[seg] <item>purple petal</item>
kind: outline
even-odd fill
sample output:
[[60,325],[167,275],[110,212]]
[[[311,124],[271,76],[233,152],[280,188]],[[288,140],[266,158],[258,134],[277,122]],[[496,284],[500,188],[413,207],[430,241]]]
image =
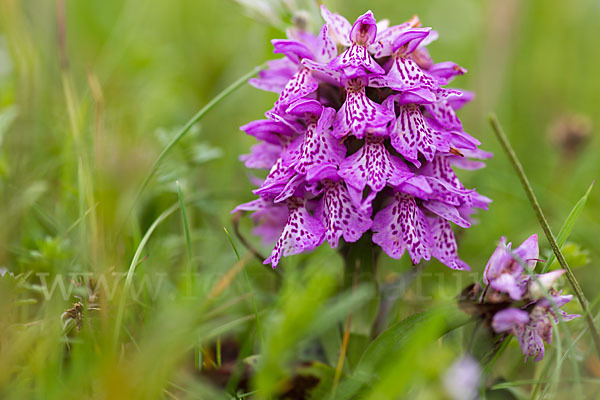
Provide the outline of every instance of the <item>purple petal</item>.
[[319,84],[318,80],[313,77],[311,71],[306,68],[301,68],[288,82],[281,93],[279,99],[275,102],[274,109],[277,110],[284,110],[289,104],[314,92],[318,89]]
[[391,143],[394,148],[408,160],[419,166],[419,154],[422,154],[427,161],[432,161],[436,151],[448,151],[442,142],[440,133],[431,129],[424,120],[419,107],[414,105],[404,105],[400,107],[400,112],[395,127],[395,131],[391,136]]
[[528,323],[517,328],[516,336],[526,360],[530,357],[535,357],[534,360],[539,361],[544,357],[544,338],[549,344],[551,341],[552,327],[546,311],[540,307],[534,307],[530,314],[530,319]]
[[285,112],[302,118],[306,114],[311,114],[316,116],[320,116],[323,110],[323,106],[319,101],[312,99],[307,98],[303,98],[295,101],[289,105]]
[[442,62],[433,65],[432,67],[428,69],[428,73],[441,80],[446,84],[452,80],[455,76],[464,74],[468,71],[457,64],[453,62]]
[[436,94],[442,90],[437,82],[423,71],[412,59],[400,57],[396,57],[391,67],[386,76],[389,87],[395,90],[402,91],[410,90],[420,88],[426,89]]
[[351,29],[350,34],[350,40],[354,43],[359,44],[362,46],[367,46],[373,43],[377,35],[377,30],[376,21],[374,17],[372,12],[369,10],[364,14],[357,18]]
[[[410,53],[410,58],[416,62],[422,69],[429,71],[434,65],[433,61],[428,51],[423,44]],[[428,38],[432,36],[431,33]]]
[[302,65],[311,70],[315,76],[322,80],[324,80],[328,83],[339,86],[340,85],[341,73],[330,68],[329,68],[327,64],[318,63],[307,59],[302,60]]
[[506,237],[501,237],[499,243],[494,252],[490,258],[484,270],[483,278],[484,284],[489,284],[493,280],[497,278],[504,270],[506,265],[512,262],[512,257],[510,253],[510,243],[508,246],[506,243]]
[[424,176],[414,175],[398,186],[395,186],[397,190],[411,195],[418,198],[424,199],[428,199],[433,192],[433,190],[427,179]]
[[394,52],[401,48],[401,47],[406,46],[406,48],[402,50],[402,55],[407,55],[413,52],[421,43],[424,39],[428,37],[431,31],[431,28],[414,28],[401,33],[394,40],[392,51]]
[[311,51],[305,44],[295,40],[283,39],[273,39],[272,43],[274,47],[274,53],[278,54],[282,54],[289,58],[292,61],[299,64],[301,60],[306,58],[313,59],[313,55]]
[[396,186],[405,181],[413,175],[399,158],[391,155],[384,146],[384,139],[380,137],[373,137],[367,136],[363,147],[357,152],[353,154],[341,163],[339,175],[350,185],[359,190],[363,190],[367,184],[376,192],[381,191],[388,183],[392,186]]
[[281,192],[295,175],[295,171],[291,167],[281,156],[271,169],[268,175],[260,188],[254,190],[253,193],[265,197],[273,198],[279,195]]
[[427,222],[425,215],[417,206],[413,197],[402,193],[396,193],[391,204],[377,213],[374,219],[372,229],[374,233],[372,239],[374,243],[379,245],[383,249],[386,254],[395,259],[399,259],[407,249],[413,264],[417,264],[422,259],[428,260],[431,258],[430,245],[431,239]]
[[336,13],[332,13],[323,5],[321,5],[321,13],[323,18],[328,26],[330,33],[336,42],[346,47],[350,46],[351,44],[349,36],[352,28],[351,24],[342,16]]
[[258,77],[250,79],[249,82],[252,86],[262,90],[280,93],[291,78],[298,70],[298,66],[290,61],[288,58],[284,58],[276,60],[267,61],[268,69],[259,72]]
[[288,209],[285,205],[272,203],[274,202],[263,198],[259,198],[250,202],[242,204],[237,207],[231,212],[242,211],[253,211],[251,217],[254,221],[256,227],[253,229],[253,233],[262,237],[264,244],[272,244],[279,236],[283,229],[288,216]]
[[297,254],[314,249],[322,243],[324,238],[325,229],[319,220],[309,214],[304,205],[304,201],[297,198],[292,198],[287,200],[287,204],[289,209],[289,215],[285,226],[282,233],[270,255],[264,262],[264,264],[271,264],[274,269],[277,265],[281,257]]
[[430,211],[447,220],[452,222],[461,227],[466,228],[471,226],[470,222],[461,217],[458,211],[454,206],[446,204],[437,200],[431,200],[423,202],[423,207]]
[[240,130],[244,131],[249,135],[253,136],[260,140],[264,140],[273,144],[282,144],[282,137],[290,137],[296,133],[292,127],[280,121],[266,120],[256,120],[240,127]]
[[451,95],[446,99],[450,105],[454,110],[458,110],[467,103],[473,100],[476,95],[472,92],[464,90],[458,90],[460,93],[460,95],[456,94]]
[[522,300],[525,293],[527,289],[527,281],[517,274],[501,273],[500,275],[490,280],[490,286],[494,289],[501,292],[506,293],[514,300],[517,301]]
[[396,25],[382,30],[378,30],[378,33],[375,42],[369,46],[369,50],[375,58],[380,58],[384,57],[389,56],[393,53],[393,43],[396,37],[406,30],[410,27],[410,23],[405,23],[400,25]]
[[430,227],[432,238],[432,245],[431,252],[433,257],[434,257],[447,266],[455,270],[470,270],[470,267],[458,257],[457,246],[455,238],[449,222],[443,218],[435,216],[437,217],[429,217],[428,222]]
[[285,185],[274,199],[274,203],[279,203],[295,195],[299,196],[303,196],[303,192],[301,186],[305,181],[305,177],[301,175],[295,175],[285,183]]
[[328,63],[328,67],[336,71],[342,70],[345,77],[348,78],[355,78],[367,75],[367,70],[375,74],[384,74],[385,70],[372,58],[365,46],[357,44],[352,44],[352,46],[347,49],[341,54]]
[[[425,88],[417,88],[404,91],[395,97],[399,104],[410,104],[408,103],[425,104],[432,103],[437,101],[437,96],[429,90]],[[388,86],[386,81],[386,85],[381,87]]]
[[315,55],[316,60],[320,62],[326,63],[330,61],[338,55],[337,48],[335,43],[331,37],[328,32],[328,28],[327,24],[322,26],[318,39],[318,44],[317,51]]
[[434,103],[424,105],[425,109],[429,112],[436,122],[448,130],[457,130],[462,131],[462,125],[455,113],[454,110],[447,100],[443,99],[439,101]]
[[282,146],[281,145],[264,142],[262,143],[256,144],[251,147],[251,152],[252,153],[240,156],[240,160],[243,161],[245,166],[252,169],[270,169],[276,162],[282,150]]
[[332,123],[335,113],[333,109],[329,108],[325,108],[318,122],[313,121],[308,124],[307,131],[302,139],[302,143],[299,149],[298,156],[293,162],[293,166],[299,174],[306,174],[309,181],[313,181],[319,172],[323,176],[325,167],[336,176],[338,167],[342,161],[346,153],[346,147],[332,136],[329,129]]
[[372,222],[369,213],[357,206],[352,200],[346,187],[342,181],[334,181],[328,180],[323,183],[325,188],[323,197],[319,206],[315,213],[322,222],[326,230],[326,239],[332,248],[337,248],[340,237],[343,235],[345,242],[356,242],[362,235],[362,234],[371,228]]
[[514,249],[514,254],[520,258],[530,269],[534,269],[538,259],[539,259],[539,254],[538,239],[537,234],[533,234],[528,238],[515,250]]
[[527,324],[529,321],[529,314],[525,311],[515,308],[507,308],[496,313],[493,318],[492,323],[492,327],[495,332],[499,333],[512,331],[518,327]]
[[337,113],[333,128],[333,135],[337,138],[341,138],[351,133],[358,138],[361,139],[368,133],[376,135],[387,135],[388,129],[388,125],[393,121],[395,117],[393,113],[381,105],[370,100],[366,95],[363,81],[359,79],[351,79],[346,82],[346,89],[347,91],[346,100]]

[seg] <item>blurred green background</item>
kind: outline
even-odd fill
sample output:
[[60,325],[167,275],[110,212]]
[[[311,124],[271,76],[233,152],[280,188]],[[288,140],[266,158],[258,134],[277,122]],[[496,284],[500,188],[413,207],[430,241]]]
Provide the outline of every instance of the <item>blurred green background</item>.
[[[246,354],[265,340],[261,333],[286,329],[287,307],[308,307],[313,301],[330,299],[341,274],[341,258],[324,246],[313,254],[284,259],[281,278],[252,259],[231,283],[219,304],[237,301],[221,314],[192,323],[197,313],[213,309],[180,299],[185,282],[180,275],[190,267],[200,274],[192,290],[203,299],[238,260],[225,230],[232,232],[230,209],[253,198],[247,171],[238,159],[255,141],[239,130],[239,126],[264,115],[276,97],[246,85],[220,103],[174,148],[143,195],[135,201],[136,193],[162,149],[191,116],[230,83],[273,56],[270,40],[285,35],[279,28],[234,1],[214,0],[165,2],[136,0],[112,1],[0,1],[0,266],[15,275],[33,273],[0,294],[0,396],[51,398],[70,393],[101,397],[122,386],[124,396],[165,397],[164,384],[192,361],[185,358],[190,346],[203,344],[198,328],[216,329],[248,316],[255,318],[231,329],[231,334],[246,345]],[[338,1],[324,3],[352,21],[370,7],[377,18],[399,23],[416,14],[441,37],[428,48],[435,61],[453,60],[470,71],[451,85],[476,92],[476,99],[459,113],[466,130],[482,141],[482,148],[496,154],[483,170],[458,172],[464,183],[493,200],[489,211],[477,214],[480,223],[460,234],[460,255],[477,272],[481,272],[501,235],[518,244],[532,233],[539,233],[542,250],[549,248],[515,175],[488,125],[488,113],[497,113],[527,173],[556,233],[571,209],[599,173],[597,128],[600,124],[600,50],[600,3],[596,0],[518,0]],[[158,298],[127,306],[125,319],[131,333],[113,353],[99,350],[114,345],[110,340],[116,306],[102,302],[97,333],[84,333],[82,350],[71,369],[63,366],[63,350],[55,347],[63,341],[59,316],[77,299],[41,301],[36,273],[126,272],[143,235],[162,212],[178,201],[176,180],[186,201],[191,243],[188,249],[179,208],[157,228],[143,252],[138,271],[168,274]],[[584,211],[571,236],[568,255],[590,301],[600,298],[596,261],[600,255],[600,189],[594,187]],[[448,300],[473,279],[432,262],[420,284],[431,300],[419,301],[415,287],[408,289],[406,301],[394,304],[394,319]],[[543,367],[523,366],[518,348],[510,348],[511,358],[498,365],[502,376],[518,366],[507,379],[529,379]],[[590,346],[587,336],[577,345],[582,374],[600,376],[600,361],[585,359]],[[381,279],[393,279],[412,268],[407,261],[382,260]],[[291,280],[306,281],[306,303],[293,304],[277,289],[282,278],[283,292],[295,293]],[[311,274],[318,266],[333,284],[311,296]],[[436,377],[461,350],[443,347]],[[247,218],[240,224],[248,239],[266,253]],[[199,398],[217,398],[210,385],[201,385]],[[196,385],[193,372],[180,384]],[[233,244],[242,255],[247,252],[234,236]],[[572,322],[570,331],[581,331],[584,323]],[[302,336],[280,345],[292,349]],[[185,391],[169,388],[167,392],[185,398]],[[423,396],[442,396],[433,387]],[[302,314],[297,321],[311,321],[311,314]],[[147,392],[139,392],[139,385],[150,385]],[[260,319],[273,322],[261,328]],[[585,393],[597,393],[593,384]],[[124,353],[128,363],[117,362]],[[281,21],[290,22],[289,11]],[[104,354],[100,362],[92,355]]]

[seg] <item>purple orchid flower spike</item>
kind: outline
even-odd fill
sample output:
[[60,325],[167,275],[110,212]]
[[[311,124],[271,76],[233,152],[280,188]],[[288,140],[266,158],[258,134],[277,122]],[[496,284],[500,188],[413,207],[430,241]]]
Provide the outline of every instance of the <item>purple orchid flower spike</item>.
[[473,97],[470,93],[441,87],[465,70],[450,62],[434,64],[425,46],[437,37],[437,33],[421,26],[417,16],[405,23],[390,26],[388,21],[377,21],[369,10],[353,23],[321,6],[325,22],[318,35],[298,30],[289,30],[287,39],[273,41],[275,53],[284,55],[282,59],[269,62],[269,68],[250,82],[256,87],[279,94],[273,108],[265,114],[267,119],[249,123],[241,128],[259,141],[242,160],[248,168],[268,170],[255,192],[259,199],[241,206],[236,210],[252,212],[259,233],[267,240],[278,239],[266,263],[276,266],[282,257],[312,250],[325,241],[334,248],[357,241],[366,234],[371,235],[372,242],[393,258],[399,258],[406,252],[414,263],[433,258],[456,270],[469,270],[468,265],[459,258],[453,224],[466,229],[473,223],[471,216],[476,208],[486,209],[490,200],[471,189],[464,188],[452,166],[473,169],[483,167],[483,160],[491,155],[478,149],[479,141],[464,132],[456,111]]

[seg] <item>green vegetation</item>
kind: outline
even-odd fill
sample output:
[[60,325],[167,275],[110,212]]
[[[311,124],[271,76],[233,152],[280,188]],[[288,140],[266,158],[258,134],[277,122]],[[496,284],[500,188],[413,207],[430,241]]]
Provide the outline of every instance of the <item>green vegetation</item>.
[[[398,24],[416,14],[441,35],[429,48],[435,61],[453,60],[470,71],[451,84],[477,93],[475,100],[459,112],[465,129],[496,155],[482,171],[458,171],[465,185],[494,200],[488,211],[478,213],[479,224],[458,233],[461,257],[474,271],[457,273],[434,261],[422,268],[380,255],[376,280],[354,284],[340,254],[324,245],[312,253],[284,258],[276,271],[262,264],[235,233],[238,229],[260,255],[271,250],[251,233],[252,221],[242,216],[237,227],[230,212],[237,204],[253,199],[246,170],[238,158],[255,142],[238,129],[272,106],[276,96],[242,84],[216,99],[230,85],[273,57],[270,39],[283,37],[282,27],[290,15],[271,25],[253,18],[235,1],[30,1],[0,0],[0,319],[0,399],[123,398],[209,399],[266,398],[312,392],[313,398],[445,398],[443,377],[450,365],[469,350],[486,360],[484,395],[488,398],[596,398],[600,392],[600,363],[584,317],[555,327],[553,344],[547,346],[544,361],[524,363],[516,340],[491,344],[485,327],[469,321],[455,306],[458,293],[479,278],[501,235],[518,244],[535,232],[540,236],[541,258],[555,260],[520,183],[489,126],[487,116],[494,111],[504,127],[570,266],[590,303],[590,313],[599,325],[600,196],[592,183],[600,174],[598,129],[600,97],[599,4],[597,0],[539,0],[326,1],[327,6],[353,19],[370,7],[377,16]],[[383,316],[375,313],[380,300],[390,308]],[[565,307],[570,313],[582,313],[574,300]],[[560,280],[564,293],[574,294],[566,278]]]

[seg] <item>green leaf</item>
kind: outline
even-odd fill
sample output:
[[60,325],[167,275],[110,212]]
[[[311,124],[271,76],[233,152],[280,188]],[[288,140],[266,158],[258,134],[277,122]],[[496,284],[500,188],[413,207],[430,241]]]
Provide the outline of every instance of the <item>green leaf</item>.
[[[566,220],[560,230],[556,238],[557,240],[557,245],[561,250],[571,233],[573,228],[585,205],[587,201],[589,195],[594,185],[595,181],[593,181],[584,195],[575,205],[569,214]],[[542,273],[547,272],[550,268],[555,259],[553,251],[542,269]]]
[[[418,369],[410,367],[419,355],[415,353],[421,350],[441,336],[465,324],[470,318],[454,305],[433,308],[424,312],[415,314],[390,326],[369,345],[358,363],[352,376],[342,382],[336,392],[336,399],[345,399],[356,398],[357,393],[367,387],[372,387],[370,394],[372,398],[395,398],[405,390],[410,382],[412,376],[410,372],[418,373]],[[402,379],[398,379],[398,374],[394,374],[401,366],[407,373],[402,375]]]
[[[589,250],[583,248],[579,245],[577,243],[567,242],[561,249],[566,260],[571,268],[581,267],[586,265],[590,263],[590,257]],[[550,267],[551,270],[555,267],[558,268],[558,263],[555,259],[553,263]]]

